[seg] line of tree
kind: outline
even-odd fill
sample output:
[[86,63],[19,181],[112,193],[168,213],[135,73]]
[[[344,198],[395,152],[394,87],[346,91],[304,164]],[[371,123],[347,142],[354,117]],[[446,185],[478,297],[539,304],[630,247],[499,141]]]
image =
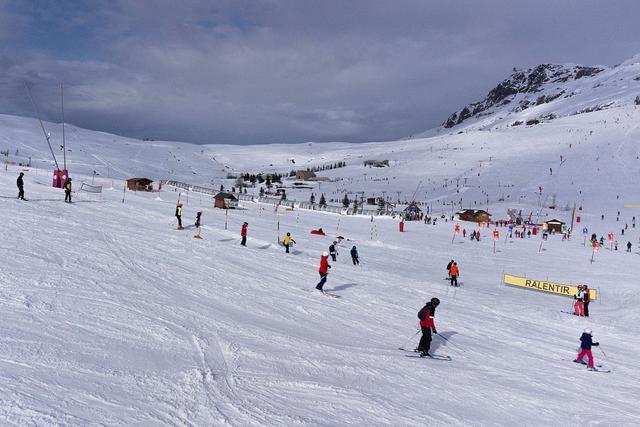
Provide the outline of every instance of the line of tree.
[[[339,168],[346,167],[346,162],[342,161],[341,161],[331,164],[320,165],[320,166],[307,167],[306,170],[307,171],[317,172],[326,170],[330,170]],[[290,177],[295,177],[297,172],[297,170],[291,170],[289,174]]]
[[253,174],[245,173],[241,174],[241,178],[246,182],[251,182],[249,183],[255,184],[256,182],[261,184],[267,182],[268,187],[272,183],[281,183],[282,181],[283,174],[274,173],[270,174],[263,174],[261,173],[257,174]]

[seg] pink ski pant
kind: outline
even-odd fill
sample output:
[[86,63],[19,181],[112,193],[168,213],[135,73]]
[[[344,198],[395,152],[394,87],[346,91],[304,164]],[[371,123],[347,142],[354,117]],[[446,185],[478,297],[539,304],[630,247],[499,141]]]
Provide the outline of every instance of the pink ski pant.
[[577,360],[580,361],[585,357],[583,356],[587,356],[588,360],[588,367],[593,368],[594,366],[594,360],[593,358],[592,351],[587,349],[581,349],[581,350],[577,357]]

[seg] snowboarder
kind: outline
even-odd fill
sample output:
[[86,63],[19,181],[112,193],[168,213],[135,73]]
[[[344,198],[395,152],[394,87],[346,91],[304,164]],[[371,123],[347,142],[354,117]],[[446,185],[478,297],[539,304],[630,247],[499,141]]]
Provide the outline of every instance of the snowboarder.
[[246,222],[244,222],[241,229],[241,244],[242,246],[246,246],[247,233],[248,223]]
[[353,264],[355,265],[359,265],[359,257],[358,252],[356,246],[353,246],[350,252],[352,259]]
[[177,229],[180,230],[184,229],[183,228],[182,223],[182,205],[181,203],[177,203],[176,208],[175,215],[177,219],[178,223]]
[[69,177],[63,186],[63,188],[65,192],[65,202],[70,203],[72,203],[71,190],[72,192],[72,179],[70,178]]
[[632,245],[630,241],[629,240],[626,246],[627,248],[627,252],[631,252]]
[[290,231],[289,233],[288,231],[286,235],[283,239],[283,244],[285,247],[286,253],[290,253],[290,247],[291,245],[296,243],[297,242],[293,239],[292,239]]
[[574,361],[574,362],[579,363],[583,363],[582,360],[585,356],[589,359],[587,365],[590,370],[597,370],[594,365],[594,360],[591,349],[592,346],[599,346],[599,342],[593,342],[592,333],[592,329],[586,328],[580,338],[581,344],[581,350]]
[[316,286],[319,291],[324,292],[323,287],[326,282],[328,274],[328,271],[331,267],[328,262],[329,252],[328,254],[325,250],[322,254],[320,261],[319,272],[321,280]]
[[457,278],[459,274],[459,270],[456,261],[455,263],[454,261],[449,270],[450,274],[451,286],[459,287],[458,283]]
[[194,238],[201,239],[200,233],[201,219],[202,212],[198,210],[195,223],[196,232],[196,236],[195,234]]
[[418,317],[420,320],[419,324],[421,328],[422,334],[419,344],[416,350],[420,352],[420,357],[428,357],[430,356],[429,352],[432,339],[432,333],[437,335],[437,332],[434,319],[436,307],[440,304],[440,300],[434,297],[428,302],[425,305],[418,313]]
[[333,241],[333,242],[329,247],[329,254],[331,255],[332,261],[336,262],[338,253],[336,249],[337,241]]
[[23,200],[25,200],[24,195],[24,184],[23,179],[24,173],[21,172],[18,177],[16,183],[19,191],[18,198],[18,199]]
[[452,266],[455,261],[453,259],[447,264],[446,268],[448,273],[448,278],[451,278],[451,271],[450,271]]

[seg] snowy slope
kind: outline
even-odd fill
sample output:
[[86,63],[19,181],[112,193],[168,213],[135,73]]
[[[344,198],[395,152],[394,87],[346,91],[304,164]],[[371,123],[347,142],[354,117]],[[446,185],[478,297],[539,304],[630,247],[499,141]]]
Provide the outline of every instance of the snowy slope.
[[[224,230],[224,212],[211,208],[211,202],[192,194],[185,208],[186,219],[203,209],[203,241],[192,239],[193,229],[176,232],[172,215],[177,194],[171,191],[152,194],[129,193],[123,205],[120,192],[107,190],[102,197],[78,193],[74,205],[63,204],[61,191],[39,184],[33,169],[28,172],[26,183],[28,203],[13,199],[16,168],[0,173],[1,215],[10,219],[3,228],[0,302],[2,309],[0,348],[0,417],[5,425],[365,425],[509,425],[532,422],[544,425],[579,425],[589,422],[611,425],[637,425],[640,421],[637,404],[640,363],[635,356],[640,348],[635,270],[638,253],[601,251],[592,265],[580,238],[566,243],[553,236],[538,254],[539,239],[500,241],[494,256],[491,240],[451,242],[452,224],[407,224],[407,233],[400,234],[393,219],[370,220],[304,211],[280,212],[280,232],[291,231],[298,243],[288,257],[276,244],[276,217],[272,207],[250,203],[229,215],[229,230]],[[586,281],[601,290],[602,300],[593,304],[589,320],[566,315],[572,300],[503,286],[500,282],[502,271],[568,282]],[[396,347],[416,345],[417,309],[434,295],[443,300],[436,317],[439,331],[449,342],[434,338],[434,352],[453,355],[453,362],[406,358]],[[591,327],[607,358],[596,350],[596,358],[614,372],[594,374],[571,362],[583,327]],[[326,287],[343,298],[335,299],[310,292],[317,280],[317,259],[335,234],[346,236]],[[462,287],[454,290],[446,284],[444,266],[452,256],[460,263]],[[347,253],[353,243],[360,248],[362,267],[351,266]],[[241,248],[238,239],[240,224],[249,221],[249,246]],[[321,226],[331,234],[325,238],[309,235],[309,229]],[[636,228],[629,232],[635,243],[640,234]],[[371,225],[378,231],[371,241]]]
[[[3,425],[524,425],[639,424],[640,364],[635,356],[640,349],[637,280],[640,229],[631,225],[640,211],[623,206],[640,203],[634,179],[640,172],[640,112],[635,104],[638,66],[634,60],[594,75],[561,82],[578,94],[513,113],[502,109],[424,137],[392,142],[236,146],[196,145],[173,142],[142,141],[71,127],[66,128],[69,168],[77,184],[94,179],[105,188],[102,196],[77,192],[75,205],[63,204],[61,191],[49,187],[52,163],[38,123],[32,119],[0,115],[0,150],[9,149],[8,165],[0,171],[0,213],[5,219],[0,246],[0,303],[3,315],[0,321],[0,419]],[[601,236],[613,231],[621,251],[601,250],[590,264],[591,253],[578,234],[565,243],[554,235],[540,248],[540,238],[500,240],[493,255],[493,241],[452,240],[453,223],[440,220],[436,226],[408,222],[402,235],[392,218],[349,217],[302,210],[274,212],[273,206],[249,203],[229,214],[227,231],[224,212],[214,209],[206,196],[184,193],[186,224],[203,210],[203,241],[192,239],[193,230],[175,231],[174,207],[178,194],[169,188],[149,194],[127,192],[122,204],[123,177],[142,176],[215,186],[232,184],[227,174],[285,171],[346,161],[348,166],[319,173],[332,178],[311,190],[340,200],[345,193],[424,202],[438,215],[460,207],[487,207],[498,220],[512,207],[539,220],[552,217],[570,221],[569,207],[580,206],[581,226]],[[572,300],[501,286],[502,272],[562,282],[586,282],[602,291],[589,320],[566,315]],[[451,363],[407,358],[396,347],[416,345],[417,310],[434,295],[443,300],[437,314],[438,330],[449,342],[434,338],[435,351],[453,356]],[[326,287],[343,298],[333,299],[314,293],[319,255],[337,234],[347,237]],[[595,349],[595,355],[612,373],[591,373],[572,363],[581,330],[590,326],[607,356]],[[447,287],[444,266],[453,257],[460,263],[462,288]],[[288,257],[276,243],[278,217],[281,235],[290,230],[298,244]],[[558,117],[534,126],[510,126],[514,121],[554,112]],[[24,170],[28,203],[16,200],[15,178]],[[352,243],[359,247],[363,263],[357,269],[346,259]],[[249,221],[249,248],[238,246],[241,222]],[[59,157],[60,125],[45,123]],[[580,114],[571,113],[608,100],[617,101],[604,110]],[[389,159],[389,168],[364,168],[366,159]],[[286,190],[288,197],[308,201],[309,190]],[[308,234],[318,226],[330,232],[326,239]],[[633,253],[623,252],[627,239],[633,243]],[[33,168],[19,167],[31,157]]]

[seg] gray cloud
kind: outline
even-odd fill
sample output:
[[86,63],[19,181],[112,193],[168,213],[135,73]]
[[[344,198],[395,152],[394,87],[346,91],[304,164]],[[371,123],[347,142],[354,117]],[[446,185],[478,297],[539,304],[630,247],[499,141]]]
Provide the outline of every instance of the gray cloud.
[[573,62],[589,64],[614,64],[636,53],[639,33],[635,20],[640,8],[634,1],[601,2],[584,0],[559,2],[545,1],[358,1],[171,1],[167,0],[97,1],[81,10],[71,5],[54,13],[25,6],[9,8],[0,0],[0,24],[10,21],[29,28],[48,28],[42,33],[19,30],[9,32],[0,30],[0,41],[8,40],[13,47],[0,52],[0,112],[30,114],[20,82],[29,80],[47,118],[57,119],[57,82],[66,81],[67,118],[77,125],[126,135],[211,143],[249,143],[341,140],[358,141],[393,139],[419,132],[441,123],[449,113],[482,96],[514,67],[522,68],[542,62]]

